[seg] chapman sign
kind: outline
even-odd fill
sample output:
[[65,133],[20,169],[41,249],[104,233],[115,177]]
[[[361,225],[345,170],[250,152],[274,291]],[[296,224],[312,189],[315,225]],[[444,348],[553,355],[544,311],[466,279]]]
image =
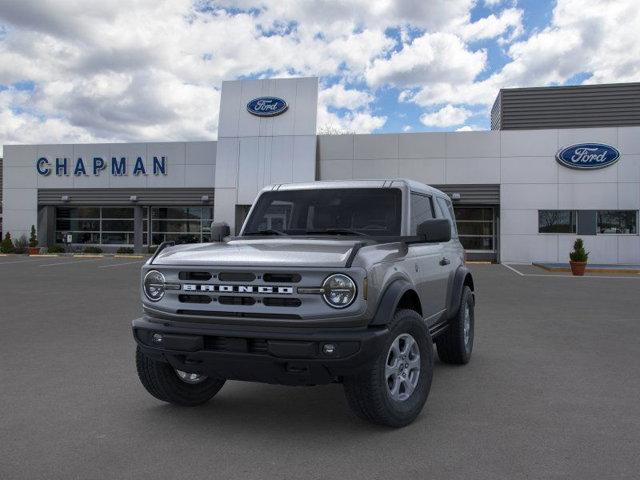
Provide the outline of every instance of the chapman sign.
[[85,158],[79,157],[74,161],[65,157],[52,159],[45,157],[38,158],[36,162],[37,173],[43,176],[47,176],[53,173],[58,176],[66,176],[71,175],[78,176],[98,176],[103,172],[116,176],[125,176],[130,173],[135,176],[152,174],[155,175],[167,175],[167,164],[165,156],[158,157],[154,156],[150,165],[145,165],[144,158],[139,156],[134,160],[130,160],[126,157],[112,157],[110,161],[101,157]]
[[585,143],[570,146],[562,149],[557,153],[556,158],[559,163],[567,167],[575,169],[591,170],[605,168],[617,162],[620,156],[619,151],[615,148],[608,145],[596,143]]
[[277,97],[260,97],[252,100],[247,104],[247,108],[248,112],[254,115],[264,117],[280,115],[287,110],[288,106],[285,100]]

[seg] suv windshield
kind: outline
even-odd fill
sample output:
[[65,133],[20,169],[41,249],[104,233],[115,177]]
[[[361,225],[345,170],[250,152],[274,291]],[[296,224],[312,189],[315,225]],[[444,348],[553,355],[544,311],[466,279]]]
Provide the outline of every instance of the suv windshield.
[[399,236],[401,228],[401,191],[396,188],[356,188],[346,189],[292,190],[267,192],[261,195],[244,229],[243,235],[322,235],[348,235]]

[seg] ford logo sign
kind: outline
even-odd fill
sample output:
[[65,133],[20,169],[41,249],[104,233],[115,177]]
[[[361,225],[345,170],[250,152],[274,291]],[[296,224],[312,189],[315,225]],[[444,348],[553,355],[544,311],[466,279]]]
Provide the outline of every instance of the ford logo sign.
[[287,103],[283,99],[276,97],[260,97],[250,101],[247,105],[248,112],[257,116],[276,116],[285,112],[288,107]]
[[564,148],[557,153],[556,158],[559,163],[569,168],[590,170],[603,168],[611,165],[617,162],[620,156],[619,151],[615,148],[608,145],[596,143],[585,143],[570,146]]

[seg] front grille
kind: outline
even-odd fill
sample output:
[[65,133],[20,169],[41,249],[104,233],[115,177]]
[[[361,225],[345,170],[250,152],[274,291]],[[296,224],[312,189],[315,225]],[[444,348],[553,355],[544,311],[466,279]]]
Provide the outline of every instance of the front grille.
[[208,272],[200,271],[191,271],[187,272],[179,272],[179,280],[204,281],[208,281],[212,278],[212,274]]
[[255,274],[251,273],[243,272],[222,272],[217,276],[221,282],[253,282],[256,278]]
[[227,296],[218,296],[218,302],[223,305],[254,305],[257,301],[251,297]]
[[263,281],[267,283],[297,283],[301,281],[301,275],[296,273],[265,273],[263,276]]
[[311,312],[316,312],[318,308],[326,307],[317,290],[327,276],[326,272],[315,270],[308,271],[304,269],[299,272],[288,269],[266,268],[239,267],[213,266],[180,267],[165,275],[169,284],[175,282],[181,285],[179,289],[167,291],[168,306],[174,314],[195,317],[191,321],[207,323],[208,318],[229,318],[299,320],[305,317],[302,306]]
[[192,295],[182,294],[178,296],[180,303],[188,303],[207,304],[211,303],[213,299],[206,295]]
[[299,298],[295,298],[268,297],[263,299],[263,305],[271,307],[297,307],[301,306],[302,302]]

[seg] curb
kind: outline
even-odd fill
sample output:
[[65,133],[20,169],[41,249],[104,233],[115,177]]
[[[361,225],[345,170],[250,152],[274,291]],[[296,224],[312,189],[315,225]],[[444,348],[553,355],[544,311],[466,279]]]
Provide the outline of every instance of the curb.
[[[615,273],[624,274],[640,274],[640,269],[625,269],[603,268],[591,268],[587,266],[585,273],[598,273],[617,274]],[[539,264],[533,263],[533,265],[546,271],[553,272],[570,273],[571,271],[570,267],[550,267]]]

